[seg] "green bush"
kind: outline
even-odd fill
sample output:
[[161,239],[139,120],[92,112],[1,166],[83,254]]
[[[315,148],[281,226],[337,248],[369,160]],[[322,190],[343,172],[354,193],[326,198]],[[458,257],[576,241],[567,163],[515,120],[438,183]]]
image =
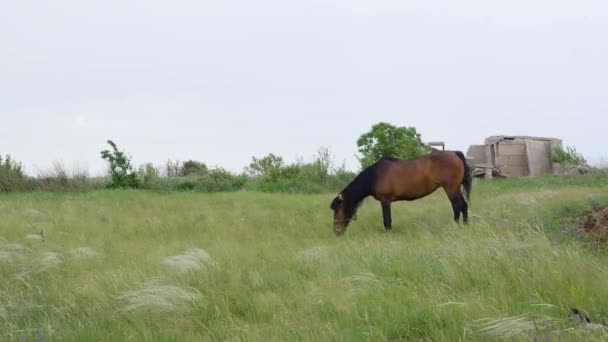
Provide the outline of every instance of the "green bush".
[[32,187],[32,182],[25,174],[21,163],[14,160],[10,155],[6,155],[4,158],[0,154],[0,192],[9,192],[30,190]]
[[182,176],[201,175],[205,175],[209,173],[209,170],[206,164],[204,163],[192,160],[187,161],[182,163],[181,167],[179,169],[179,175]]
[[157,182],[160,177],[160,172],[156,169],[152,163],[147,163],[140,166],[137,173],[137,177],[139,180],[139,182],[143,188],[150,188],[154,182]]
[[178,161],[172,162],[174,161],[168,160],[166,164],[165,163],[164,174],[167,177],[179,177],[181,172],[182,171],[180,162]]
[[235,175],[224,169],[217,167],[219,168],[212,169],[205,175],[198,179],[194,187],[194,191],[201,192],[223,192],[236,191],[242,189],[247,180],[246,175]]
[[243,174],[234,174],[220,167],[208,169],[204,163],[189,161],[182,164],[178,162],[173,163],[166,169],[172,171],[165,177],[161,177],[158,171],[149,164],[140,168],[139,177],[142,181],[143,188],[156,191],[223,192],[243,190],[270,192],[295,193],[319,193],[339,190],[356,175],[345,170],[344,166],[334,168],[331,153],[326,149],[322,148],[317,152],[312,162],[305,162],[301,160],[291,164],[285,164],[282,158],[272,154],[259,158],[254,158]]
[[579,165],[585,165],[587,162],[583,156],[578,152],[575,147],[566,146],[566,151],[560,147],[556,148],[553,156],[552,161],[557,163]]
[[149,181],[143,182],[143,188],[150,190],[163,192],[172,191],[205,192],[228,192],[241,190],[249,178],[245,175],[236,175],[222,168],[215,168],[207,171],[207,173],[202,175],[191,174],[185,177],[157,177],[149,178]]
[[284,166],[284,162],[282,157],[270,153],[270,154],[262,158],[258,159],[254,156],[248,168],[246,168],[246,172],[252,176],[259,176],[261,177],[270,176],[271,174],[276,172]]
[[245,188],[248,190],[268,192],[307,193],[319,193],[331,191],[338,191],[350,181],[356,175],[345,170],[344,166],[337,168],[333,166],[333,159],[331,154],[327,148],[321,148],[314,157],[313,161],[308,163],[301,160],[291,164],[285,165],[282,159],[271,154],[260,159],[253,158],[249,168],[249,173],[254,175],[248,182]]

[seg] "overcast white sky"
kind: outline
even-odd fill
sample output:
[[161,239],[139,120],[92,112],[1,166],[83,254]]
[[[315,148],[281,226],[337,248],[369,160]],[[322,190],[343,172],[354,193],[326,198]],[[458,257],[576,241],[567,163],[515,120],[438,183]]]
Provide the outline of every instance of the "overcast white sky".
[[54,160],[88,167],[94,175],[105,167],[98,153],[107,147],[105,140],[112,139],[131,154],[135,163],[193,159],[239,171],[254,157],[273,152],[293,161],[296,156],[310,157],[320,146],[328,146],[351,170],[357,166],[355,139],[379,120],[418,128],[425,141],[444,140],[448,149],[465,149],[492,134],[521,134],[558,137],[579,149],[591,161],[608,157],[605,135],[608,124],[608,0],[511,0],[507,1],[463,0],[368,1],[350,0],[166,1],[0,0],[0,154],[8,153],[23,161],[31,175],[50,167]]

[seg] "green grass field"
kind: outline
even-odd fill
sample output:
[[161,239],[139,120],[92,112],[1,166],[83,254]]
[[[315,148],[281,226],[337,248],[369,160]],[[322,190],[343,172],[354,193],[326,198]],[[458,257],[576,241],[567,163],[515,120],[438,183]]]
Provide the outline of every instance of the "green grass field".
[[124,191],[101,191],[78,194],[40,193],[0,195],[0,341],[125,341],[129,340],[210,341],[314,341],[337,340],[346,341],[423,340],[442,341],[543,340],[606,340],[608,328],[574,324],[567,316],[572,306],[586,311],[595,323],[608,317],[608,255],[602,250],[589,250],[573,233],[577,223],[569,219],[595,203],[608,203],[608,181],[605,175],[575,178],[546,178],[474,183],[469,227],[453,224],[450,204],[441,191],[419,201],[398,203],[393,206],[393,233],[384,233],[379,203],[368,198],[344,236],[334,237],[329,203],[335,194],[313,195],[264,194],[248,192],[207,194]]

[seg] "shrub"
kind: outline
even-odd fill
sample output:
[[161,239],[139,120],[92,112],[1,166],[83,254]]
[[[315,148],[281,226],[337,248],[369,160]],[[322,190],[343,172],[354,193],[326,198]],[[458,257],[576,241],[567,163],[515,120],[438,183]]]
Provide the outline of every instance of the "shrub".
[[235,175],[224,169],[219,167],[210,170],[207,174],[198,179],[194,186],[194,191],[201,192],[209,192],[236,191],[241,189],[247,181],[246,175]]
[[260,176],[262,177],[269,176],[273,173],[277,172],[280,168],[284,166],[283,158],[270,153],[270,154],[260,159],[253,157],[251,162],[249,166],[246,170],[247,173],[253,176]]
[[246,175],[236,175],[222,168],[209,169],[205,174],[190,174],[186,177],[148,177],[149,180],[142,183],[145,189],[162,192],[173,191],[208,192],[225,192],[241,190],[248,179]]
[[124,152],[118,150],[116,145],[113,141],[109,140],[107,142],[112,148],[112,150],[105,150],[101,151],[101,157],[109,162],[111,181],[108,187],[115,188],[140,188],[140,183],[135,172],[132,167],[130,162],[130,158],[127,157]]
[[158,169],[151,163],[147,163],[140,166],[138,172],[138,176],[140,184],[145,188],[150,188],[152,183],[156,181],[160,178],[160,173]]
[[31,187],[31,183],[27,176],[25,175],[23,167],[21,163],[14,160],[10,155],[6,155],[4,158],[0,154],[0,192],[24,191]]
[[165,163],[164,174],[167,177],[177,177],[180,175],[181,169],[180,162],[178,161],[172,162],[174,161],[168,160],[166,164]]
[[206,175],[209,171],[208,166],[204,163],[192,160],[187,161],[182,163],[181,167],[179,167],[179,175],[184,177],[194,175]]

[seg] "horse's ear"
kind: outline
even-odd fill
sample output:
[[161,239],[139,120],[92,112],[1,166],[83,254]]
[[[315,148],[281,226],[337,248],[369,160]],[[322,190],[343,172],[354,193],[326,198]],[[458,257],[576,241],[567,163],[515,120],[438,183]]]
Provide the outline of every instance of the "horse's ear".
[[334,198],[330,206],[331,209],[334,210],[335,210],[338,205],[343,201],[343,197],[342,194],[340,194]]

